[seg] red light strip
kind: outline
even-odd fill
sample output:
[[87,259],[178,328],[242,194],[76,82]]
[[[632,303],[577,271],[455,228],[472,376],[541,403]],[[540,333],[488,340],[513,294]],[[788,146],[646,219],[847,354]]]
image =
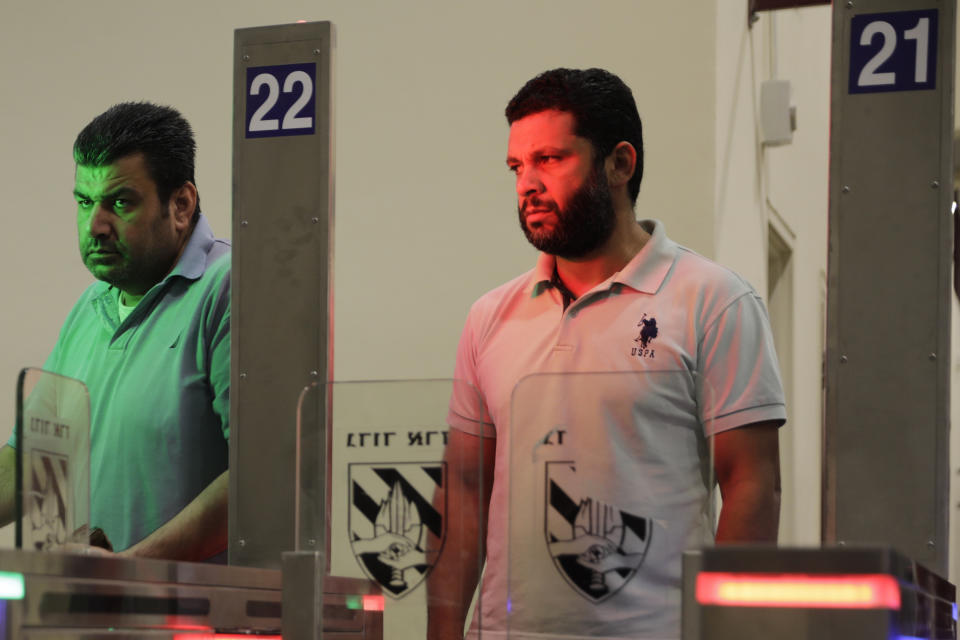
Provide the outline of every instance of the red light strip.
[[383,611],[385,605],[384,596],[380,595],[362,595],[363,609],[365,611]]
[[899,586],[893,576],[882,574],[829,575],[797,574],[759,574],[702,572],[697,576],[696,593],[697,601],[702,605],[750,607],[868,609],[899,609],[901,604]]
[[173,635],[173,640],[282,640],[282,635],[236,634],[206,633],[177,633]]

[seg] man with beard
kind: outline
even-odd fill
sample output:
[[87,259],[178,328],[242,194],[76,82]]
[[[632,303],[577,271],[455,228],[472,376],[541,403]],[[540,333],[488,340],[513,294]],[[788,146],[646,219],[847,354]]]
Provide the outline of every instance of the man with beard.
[[[227,539],[228,446],[230,367],[230,245],[216,238],[201,211],[194,175],[195,144],[190,124],[173,108],[140,102],[117,104],[93,120],[79,133],[73,148],[76,165],[74,186],[80,254],[87,269],[98,280],[85,291],[68,316],[44,369],[85,382],[90,396],[90,525],[101,529],[116,550],[122,555],[204,561],[225,551]],[[0,450],[0,521],[9,522],[13,516],[15,442]]]
[[[510,130],[506,164],[515,175],[520,225],[531,244],[542,252],[534,269],[481,297],[471,308],[458,349],[455,378],[474,386],[480,398],[475,407],[461,383],[451,400],[445,555],[430,576],[429,636],[435,640],[460,637],[477,576],[476,539],[485,539],[486,565],[471,636],[481,627],[485,637],[503,638],[508,625],[512,637],[679,638],[680,566],[682,550],[712,542],[776,541],[779,510],[778,428],[785,420],[784,400],[765,309],[753,288],[734,273],[670,241],[658,220],[637,221],[634,210],[644,166],[641,123],[630,88],[607,71],[555,69],[530,80],[506,106]],[[715,532],[708,502],[712,483],[703,473],[712,447],[723,505]],[[564,423],[538,423],[539,417],[565,414]],[[556,512],[566,512],[567,530],[555,528]]]

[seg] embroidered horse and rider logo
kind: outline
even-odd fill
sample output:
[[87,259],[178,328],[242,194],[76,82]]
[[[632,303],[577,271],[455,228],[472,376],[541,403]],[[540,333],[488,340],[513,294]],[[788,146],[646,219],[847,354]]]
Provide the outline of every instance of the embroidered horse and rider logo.
[[637,326],[641,328],[639,334],[633,341],[638,345],[631,349],[631,355],[639,357],[650,358],[655,358],[655,351],[650,345],[653,340],[659,335],[659,331],[655,317],[648,318],[645,312]]

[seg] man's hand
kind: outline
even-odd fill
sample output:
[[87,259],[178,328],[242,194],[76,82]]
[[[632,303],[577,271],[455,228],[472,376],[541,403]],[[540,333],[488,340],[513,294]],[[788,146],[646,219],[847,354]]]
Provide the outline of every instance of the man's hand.
[[[227,546],[227,526],[228,518],[227,503],[229,484],[228,472],[224,471],[178,514],[144,539],[117,555],[131,557],[146,557],[176,560],[199,561],[205,560],[225,550]],[[15,470],[16,450],[6,444],[0,450],[0,526],[7,524],[14,519]],[[90,547],[85,544],[69,543],[58,547],[62,549],[83,550],[89,548],[91,554],[101,555],[97,547]],[[111,552],[100,549],[107,554]]]
[[108,557],[117,555],[106,549],[100,547],[79,543],[69,542],[55,547],[48,550],[53,552],[68,553],[78,555],[91,556]]
[[178,514],[144,539],[118,554],[122,556],[158,558],[172,560],[199,561],[206,560],[226,549],[228,537],[227,529],[228,515],[227,505],[229,484],[228,471],[224,471]]

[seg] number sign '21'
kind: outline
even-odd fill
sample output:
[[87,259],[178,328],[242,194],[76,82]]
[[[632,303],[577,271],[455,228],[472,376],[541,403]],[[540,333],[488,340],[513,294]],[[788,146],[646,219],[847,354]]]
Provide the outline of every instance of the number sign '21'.
[[936,76],[937,30],[937,9],[856,15],[851,19],[851,43],[849,93],[883,92],[934,89]]
[[315,133],[315,91],[316,63],[311,63],[294,64],[253,67],[247,69],[246,84],[246,138],[300,135],[308,135]]

